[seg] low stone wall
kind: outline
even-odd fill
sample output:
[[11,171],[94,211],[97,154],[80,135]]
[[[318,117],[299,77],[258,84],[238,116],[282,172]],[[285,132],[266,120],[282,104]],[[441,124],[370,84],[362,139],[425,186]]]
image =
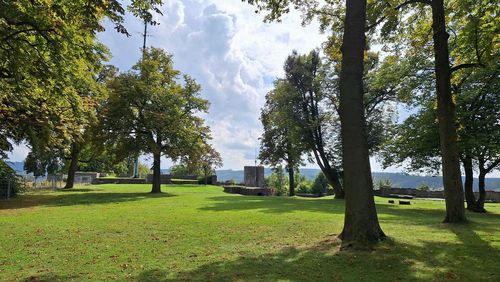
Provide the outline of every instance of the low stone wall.
[[379,196],[385,197],[389,197],[390,194],[403,195],[409,195],[414,197],[423,198],[444,198],[444,191],[426,191],[408,188],[396,188],[389,187],[385,188],[380,188],[379,190],[375,190],[375,194]]
[[100,173],[96,172],[82,172],[78,171],[76,172],[75,173],[75,177],[91,177],[89,178],[93,181],[95,179],[100,177]]
[[[416,189],[408,188],[397,188],[390,187],[386,188],[380,188],[379,190],[375,190],[375,195],[384,197],[388,197],[392,194],[399,195],[407,195],[419,198],[440,198],[444,199],[444,191],[440,190],[441,191],[425,191]],[[486,201],[500,203],[500,192],[496,191],[486,191]],[[475,192],[476,199],[479,195],[479,192]]]
[[[169,174],[162,174],[160,179],[160,183],[163,184],[205,184],[205,183],[204,179],[198,179],[198,177],[189,175],[187,176],[173,176]],[[213,185],[217,184],[217,177],[218,176],[215,175],[207,177],[207,184]],[[152,174],[148,174],[147,179],[147,183],[152,183],[153,179],[153,175]],[[189,180],[187,181],[181,181],[183,180]]]
[[146,179],[142,178],[95,178],[92,182],[93,185],[106,184],[147,184]]
[[[208,176],[206,177],[206,184],[209,185],[216,185],[218,184],[217,179],[217,175],[211,175],[213,176]],[[205,179],[203,178],[199,179],[198,185],[199,184],[205,184]]]
[[274,194],[272,189],[267,188],[255,187],[235,186],[223,186],[224,190],[224,192],[244,195],[261,196],[271,196]]
[[[500,191],[486,191],[486,201],[489,202],[500,203]],[[479,193],[478,192],[474,192],[476,199],[479,197]]]
[[[172,177],[170,175],[166,174],[161,174],[160,177],[160,183],[163,184],[172,184]],[[147,183],[149,184],[153,183],[153,174],[148,174],[146,180]]]

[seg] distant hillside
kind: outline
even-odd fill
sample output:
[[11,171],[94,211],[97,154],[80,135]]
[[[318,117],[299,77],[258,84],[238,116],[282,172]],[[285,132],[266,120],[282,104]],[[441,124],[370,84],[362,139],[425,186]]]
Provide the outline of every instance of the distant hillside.
[[16,162],[6,161],[7,164],[19,174],[25,174],[24,169],[24,162]]
[[[416,188],[422,184],[428,185],[429,187],[438,188],[442,188],[442,178],[440,177],[410,175],[402,173],[386,173],[376,172],[372,174],[375,183],[381,179],[389,179],[394,187],[409,188]],[[231,179],[239,183],[243,182],[244,175],[243,170],[218,170],[216,171],[219,181],[223,182]],[[486,178],[486,190],[495,190],[500,191],[500,178]],[[313,180],[320,171],[319,169],[307,168],[300,168],[300,174],[304,175],[308,179]],[[19,174],[25,174],[23,168],[24,162],[6,162]],[[272,172],[270,168],[265,168],[265,175],[269,176]],[[478,181],[474,178],[474,189],[477,190]],[[162,173],[168,173],[169,169],[162,169]]]
[[[434,188],[442,188],[442,178],[438,176],[434,177],[430,176],[422,176],[410,175],[402,173],[384,173],[376,172],[372,174],[375,183],[379,180],[389,179],[394,187],[409,188],[416,188],[421,185],[424,184]],[[242,170],[217,170],[216,172],[219,181],[233,180],[237,182],[243,182],[244,175]],[[500,178],[486,178],[486,189],[491,190],[500,190]],[[314,179],[320,171],[319,169],[301,168],[300,173],[310,180]],[[265,176],[269,176],[272,172],[270,168],[265,168]],[[474,179],[475,190],[477,188],[478,180]]]

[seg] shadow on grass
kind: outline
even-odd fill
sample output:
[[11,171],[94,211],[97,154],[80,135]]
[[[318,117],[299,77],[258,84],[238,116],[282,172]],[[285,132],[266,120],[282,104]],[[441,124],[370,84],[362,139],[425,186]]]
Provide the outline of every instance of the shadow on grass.
[[90,192],[103,191],[103,189],[99,189],[95,188],[91,189],[92,188],[74,188],[66,189],[62,188],[64,189],[59,189],[56,191],[61,192],[65,192],[69,193],[74,192]]
[[55,275],[49,274],[43,274],[45,275],[36,276],[38,275],[31,276],[21,281],[28,282],[45,282],[64,281],[73,281],[79,277],[75,276]]
[[[207,198],[213,203],[209,206],[201,207],[200,210],[209,211],[225,211],[248,210],[253,210],[264,213],[290,213],[298,210],[303,211],[310,211],[331,214],[343,214],[345,209],[344,201],[329,198],[313,199],[278,197],[270,197],[248,196],[232,195],[230,196],[219,196]],[[444,218],[445,215],[444,202],[442,207],[437,208],[421,207],[418,202],[410,207],[384,204],[377,204],[377,211],[381,221],[398,221],[402,223],[426,225],[440,223]],[[500,214],[490,213],[483,214],[471,213],[467,215],[474,221],[484,221],[500,220]]]
[[167,269],[153,269],[144,271],[137,276],[137,281],[275,281],[279,280],[300,281],[443,281],[451,280],[470,281],[499,281],[500,275],[496,264],[500,259],[500,252],[492,247],[467,226],[453,226],[448,229],[457,235],[460,243],[448,243],[423,241],[407,244],[394,241],[389,241],[382,243],[371,252],[349,251],[338,251],[340,242],[336,239],[332,238],[307,248],[286,248],[279,251],[257,255],[253,253],[241,253],[237,259],[227,261],[222,260],[202,265],[193,270],[182,272],[171,272]]
[[337,214],[344,212],[344,201],[342,201],[331,199],[307,199],[295,197],[294,198],[282,197],[247,196],[233,195],[229,196],[223,196],[209,197],[208,199],[214,203],[210,206],[200,208],[200,210],[211,211],[222,211],[245,210],[257,210],[264,213],[285,213],[297,211],[312,211]]
[[145,199],[171,197],[176,196],[171,194],[165,193],[153,194],[144,192],[144,193],[135,192],[131,193],[85,192],[75,191],[78,189],[74,189],[71,194],[69,190],[61,194],[55,195],[46,194],[38,195],[24,195],[14,199],[5,201],[0,201],[0,210],[29,208],[39,206],[53,207],[79,205],[111,204],[116,204],[126,202],[137,201]]

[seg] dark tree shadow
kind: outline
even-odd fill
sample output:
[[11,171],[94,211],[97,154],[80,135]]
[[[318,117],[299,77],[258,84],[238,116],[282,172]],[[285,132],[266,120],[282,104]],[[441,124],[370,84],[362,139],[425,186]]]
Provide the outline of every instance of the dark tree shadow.
[[215,203],[210,206],[201,207],[200,210],[209,211],[220,211],[243,210],[257,210],[264,213],[284,213],[293,212],[299,210],[314,211],[328,213],[344,213],[344,202],[329,198],[313,199],[308,199],[295,197],[291,198],[285,197],[244,196],[237,195],[233,195],[229,196],[218,196],[207,198]]
[[307,248],[286,248],[274,253],[268,253],[256,256],[255,254],[241,254],[237,259],[228,261],[219,261],[203,265],[192,271],[173,273],[166,269],[155,269],[144,271],[137,276],[137,281],[275,281],[279,280],[298,281],[452,281],[499,281],[500,277],[497,264],[500,259],[500,252],[478,236],[471,228],[463,227],[447,227],[459,237],[460,244],[425,241],[414,244],[407,244],[389,240],[379,245],[372,252],[354,251],[339,251],[339,241],[334,238],[329,239]]
[[53,274],[44,274],[42,275],[36,275],[28,277],[22,280],[22,281],[27,282],[48,282],[67,281],[73,281],[79,277],[75,276],[69,276]]
[[129,193],[87,192],[71,191],[76,193],[66,192],[62,194],[54,195],[49,194],[33,195],[23,195],[17,198],[0,202],[0,210],[28,208],[38,206],[56,207],[61,206],[84,205],[109,204],[115,204],[119,203],[144,200],[144,199],[157,198],[172,197],[176,195],[165,193],[161,193],[157,194],[134,192]]
[[[228,195],[226,196],[216,196],[207,198],[213,203],[209,206],[200,207],[199,209],[205,211],[212,211],[253,210],[264,213],[290,213],[298,210],[303,211],[309,211],[332,214],[343,214],[345,209],[344,201],[336,200],[332,198],[303,198],[295,197],[291,198],[287,197],[270,197],[252,196]],[[397,221],[403,223],[407,223],[423,225],[436,224],[442,222],[445,216],[444,203],[442,207],[431,208],[427,207],[423,208],[419,207],[418,200],[410,206],[403,206],[377,203],[377,211],[381,221]],[[491,220],[500,220],[500,214],[490,213],[485,214],[469,213],[468,214],[472,221]]]
[[103,189],[93,188],[70,188],[68,189],[59,189],[56,191],[60,192],[64,192],[68,193],[75,192],[90,192],[103,191]]

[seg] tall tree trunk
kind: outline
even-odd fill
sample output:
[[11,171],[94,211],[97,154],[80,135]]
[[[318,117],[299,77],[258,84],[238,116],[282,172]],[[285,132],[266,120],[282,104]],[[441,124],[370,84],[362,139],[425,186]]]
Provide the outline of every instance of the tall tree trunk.
[[484,205],[486,197],[485,184],[485,177],[487,173],[482,167],[480,164],[480,172],[478,178],[479,195],[477,203],[476,202],[477,211],[482,212],[486,212]]
[[290,196],[294,196],[295,194],[295,184],[293,164],[288,163],[290,164],[288,165],[289,183],[289,194]]
[[370,244],[375,243],[386,237],[379,225],[376,209],[373,197],[373,189],[365,124],[363,96],[363,62],[365,47],[366,0],[347,0],[344,27],[343,43],[341,48],[342,54],[342,66],[340,80],[340,113],[345,191],[345,215],[343,232],[338,237],[343,240],[342,247],[348,247],[363,248]]
[[151,193],[161,193],[161,140],[159,136],[157,136],[155,149],[153,153],[153,180]]
[[324,158],[320,157],[319,153],[315,150],[313,148],[313,152],[316,159],[316,162],[332,187],[334,191],[336,200],[337,199],[344,199],[345,197],[345,192],[341,183],[340,180],[338,172],[336,169],[331,167],[327,161],[325,163]]
[[161,160],[161,154],[160,152],[156,152],[152,154],[154,159],[153,162],[153,180],[151,193],[161,193],[161,171],[160,167],[161,163],[160,158]]
[[467,205],[467,209],[471,211],[475,211],[476,209],[476,201],[475,196],[473,190],[473,170],[472,159],[470,155],[466,154],[463,160],[464,169],[465,175],[465,181],[464,185],[465,191],[465,196]]
[[446,210],[446,216],[444,222],[455,223],[466,221],[464,202],[464,195],[462,187],[457,136],[455,121],[455,105],[452,98],[450,80],[450,67],[448,45],[448,34],[446,31],[444,6],[443,0],[432,0],[433,36],[434,43],[435,63],[436,88],[437,96],[437,107],[442,164],[443,181],[445,194]]
[[339,175],[338,171],[334,168],[331,168],[325,175],[329,183],[332,187],[334,191],[336,200],[337,199],[344,199],[345,197],[345,191],[340,181]]
[[208,176],[208,170],[205,166],[204,171],[204,184],[207,185],[207,184],[208,178],[207,180]]
[[70,164],[68,170],[68,174],[66,183],[64,189],[69,189],[74,187],[75,175],[78,168],[78,163],[80,151],[80,146],[75,142],[73,142],[71,148],[71,159]]

